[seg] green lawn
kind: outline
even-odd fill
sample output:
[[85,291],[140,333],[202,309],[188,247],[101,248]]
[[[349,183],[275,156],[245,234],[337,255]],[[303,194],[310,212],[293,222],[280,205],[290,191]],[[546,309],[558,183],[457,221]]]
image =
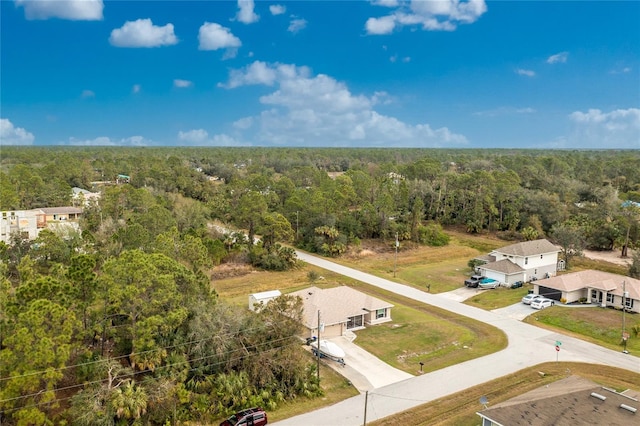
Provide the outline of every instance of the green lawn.
[[[538,312],[525,318],[525,322],[539,326],[560,331],[590,342],[615,350],[621,350],[622,322],[622,311],[611,309],[605,309],[597,307],[569,307],[555,306]],[[635,336],[631,329],[635,325],[640,325],[640,315],[627,313],[625,315],[626,329],[630,336],[627,342],[627,348],[631,354],[640,355],[640,336]]]
[[441,357],[448,357],[451,353],[463,350],[470,351],[475,341],[475,336],[472,330],[438,317],[400,305],[392,309],[393,322],[368,327],[357,332],[356,343],[389,364],[412,374],[418,373],[420,369],[419,362],[424,362],[427,370],[431,369],[430,364]]
[[529,289],[533,288],[532,284],[527,284],[522,287],[517,289],[510,289],[502,287],[492,290],[484,290],[479,292],[475,295],[465,301],[466,304],[488,310],[498,309],[504,307],[520,302],[523,296],[527,294]]

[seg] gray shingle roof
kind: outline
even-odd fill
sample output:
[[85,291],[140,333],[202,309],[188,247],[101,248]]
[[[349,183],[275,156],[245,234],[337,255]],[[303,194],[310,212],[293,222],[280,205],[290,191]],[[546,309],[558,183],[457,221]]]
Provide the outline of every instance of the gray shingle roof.
[[503,254],[523,257],[557,252],[561,250],[546,239],[538,239],[540,240],[527,241],[514,244],[493,250],[495,252]]
[[[629,397],[600,386],[595,383],[577,376],[570,376],[498,404],[493,407],[483,410],[478,413],[502,425],[527,425],[542,426],[551,425],[562,426],[589,425],[625,425],[638,424],[640,418],[638,414],[620,407],[621,403],[640,410],[637,399]],[[592,392],[606,398],[604,400],[592,396]]]
[[503,273],[508,274],[512,274],[521,272],[525,271],[520,266],[507,259],[502,260],[482,265],[479,268]]

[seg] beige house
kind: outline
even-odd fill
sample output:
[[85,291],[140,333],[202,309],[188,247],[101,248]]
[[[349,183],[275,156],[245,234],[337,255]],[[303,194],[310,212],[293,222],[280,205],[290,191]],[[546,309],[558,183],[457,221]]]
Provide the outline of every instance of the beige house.
[[513,426],[582,425],[627,425],[640,424],[640,416],[637,390],[630,390],[620,393],[612,389],[601,386],[596,383],[577,376],[570,377],[551,383],[485,409],[477,413],[482,419],[482,426]]
[[624,302],[627,311],[640,312],[640,280],[611,273],[593,270],[586,270],[553,277],[535,282],[534,292],[558,301],[563,299],[568,303],[576,302],[583,298],[588,303],[598,304],[603,307],[612,307],[622,309],[623,304],[623,291],[627,293]]
[[79,219],[82,214],[83,209],[76,207],[68,206],[66,207],[58,207],[40,208],[39,210],[45,214],[47,223],[51,222],[62,221],[74,221]]
[[321,289],[316,286],[288,294],[292,296],[299,296],[303,302],[303,323],[307,330],[307,337],[317,336],[318,330],[318,312],[320,316],[321,336],[325,338],[335,337],[343,335],[348,331],[353,331],[364,328],[368,325],[378,324],[391,321],[391,312],[392,304],[345,286],[326,289]]

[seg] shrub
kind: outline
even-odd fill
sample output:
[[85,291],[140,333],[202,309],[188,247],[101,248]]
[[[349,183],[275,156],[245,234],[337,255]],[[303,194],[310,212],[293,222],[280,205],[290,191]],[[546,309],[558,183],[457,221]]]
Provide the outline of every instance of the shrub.
[[562,304],[566,304],[567,303],[567,299],[563,297],[563,298],[560,299],[560,301]]

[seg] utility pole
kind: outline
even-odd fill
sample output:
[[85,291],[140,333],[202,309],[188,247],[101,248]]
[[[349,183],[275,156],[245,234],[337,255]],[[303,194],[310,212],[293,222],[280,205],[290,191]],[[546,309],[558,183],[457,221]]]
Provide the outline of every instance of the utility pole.
[[298,241],[299,235],[298,228],[299,230],[299,211],[296,211],[296,242]]
[[626,308],[626,300],[627,296],[626,289],[626,280],[623,280],[623,284],[622,305],[622,336],[624,348],[622,352],[626,354],[628,354],[627,346],[627,342],[628,336],[626,332],[625,314]]
[[366,426],[367,420],[367,414],[368,396],[368,389],[365,394],[364,414],[364,417],[363,426]]
[[396,276],[397,262],[398,249],[399,245],[398,234],[396,231],[395,250],[394,267],[394,271],[393,275],[395,279]]

